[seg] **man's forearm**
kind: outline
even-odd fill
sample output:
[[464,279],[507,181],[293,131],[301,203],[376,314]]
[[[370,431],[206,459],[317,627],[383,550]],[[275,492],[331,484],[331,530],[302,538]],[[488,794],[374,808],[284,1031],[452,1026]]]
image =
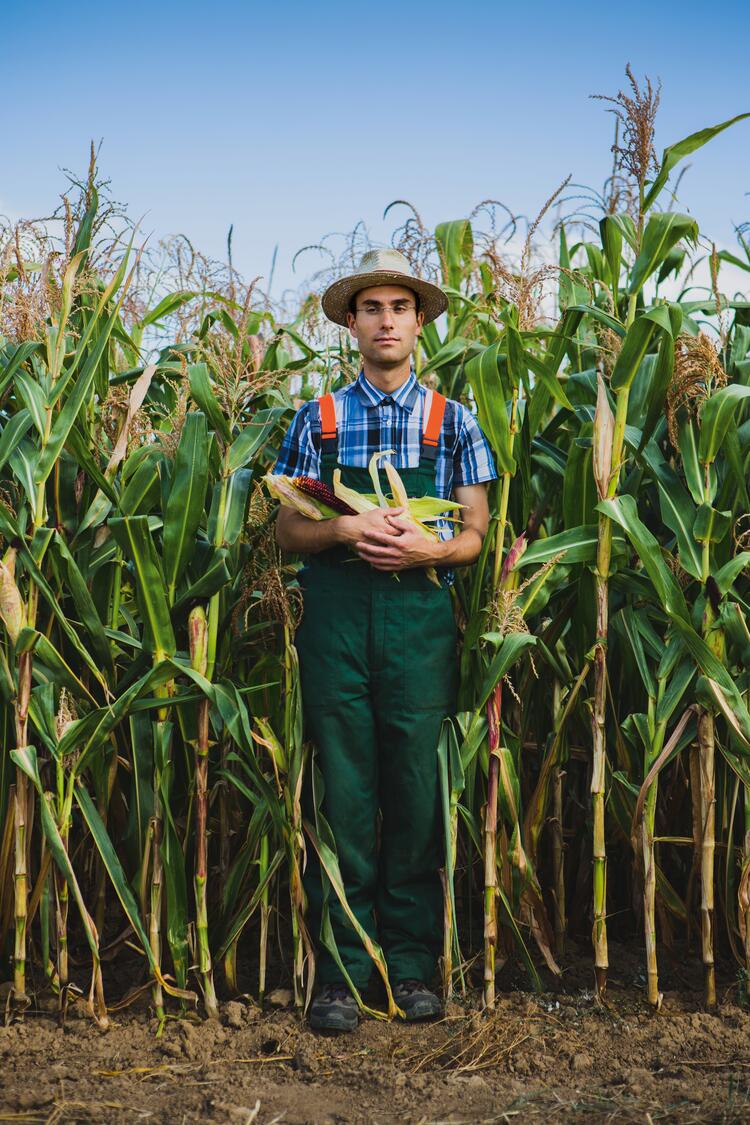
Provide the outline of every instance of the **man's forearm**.
[[466,527],[451,539],[445,541],[441,541],[434,565],[449,567],[467,566],[475,562],[481,551],[484,535],[478,528]]
[[312,520],[294,511],[287,509],[280,509],[276,527],[276,534],[279,545],[285,551],[302,554],[317,553],[344,542],[342,522],[347,517],[336,517],[325,520]]

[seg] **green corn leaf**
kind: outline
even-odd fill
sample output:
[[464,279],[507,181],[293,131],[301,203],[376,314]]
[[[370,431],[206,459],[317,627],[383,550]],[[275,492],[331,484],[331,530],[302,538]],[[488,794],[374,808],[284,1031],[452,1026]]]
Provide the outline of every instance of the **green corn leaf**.
[[645,416],[638,452],[645,447],[652,437],[657,424],[663,416],[665,402],[674,371],[674,339],[669,333],[663,333],[659,345],[658,352],[650,372],[648,384],[644,389],[643,400],[645,407]]
[[172,957],[178,988],[182,990],[186,984],[189,965],[187,883],[185,859],[172,814],[171,790],[172,768],[170,760],[173,724],[169,722],[155,722],[153,726],[155,769],[159,779],[159,787],[163,811],[161,853],[166,894],[167,918],[166,935]]
[[616,303],[616,295],[618,287],[622,256],[623,231],[621,223],[617,221],[620,216],[606,215],[599,223],[600,234],[611,282],[615,295],[615,305]]
[[164,517],[163,540],[163,559],[169,602],[173,603],[177,584],[194,550],[196,533],[203,517],[208,479],[208,453],[209,439],[205,414],[190,411],[186,416],[176,454],[171,487]]
[[442,277],[445,284],[454,289],[459,290],[466,270],[471,268],[473,253],[473,235],[471,225],[467,219],[439,223],[435,229],[435,239],[441,264]]
[[230,472],[243,468],[256,458],[260,450],[276,424],[286,412],[283,407],[273,407],[268,409],[259,410],[250,420],[232,444],[228,458],[228,467]]
[[18,482],[22,487],[30,509],[32,516],[36,517],[37,511],[37,491],[35,481],[35,467],[38,462],[38,452],[31,441],[25,439],[18,443],[9,458],[9,465]]
[[[687,485],[695,503],[699,505],[704,502],[703,479],[703,472],[698,453],[698,437],[693,419],[687,419],[680,425],[678,445]],[[710,497],[713,498],[713,489]]]
[[622,527],[636,550],[663,605],[672,618],[685,622],[689,622],[689,615],[683,592],[662,556],[661,549],[656,539],[639,519],[635,501],[632,496],[624,495],[615,499],[601,501],[596,508]]
[[457,363],[463,360],[468,351],[474,351],[474,345],[462,337],[452,337],[443,344],[437,350],[422,367],[422,373],[426,374]]
[[562,384],[555,375],[550,374],[547,364],[539,359],[530,352],[526,352],[524,362],[531,370],[538,381],[542,383],[549,395],[559,406],[572,412],[574,408],[568,397]]
[[644,196],[644,211],[648,210],[653,204],[666,183],[672,170],[679,162],[735,123],[747,118],[750,114],[743,113],[715,126],[705,128],[664,149],[658,173],[655,179]]
[[62,536],[56,531],[53,537],[53,549],[61,564],[68,589],[72,596],[78,615],[87,632],[93,651],[101,665],[108,673],[113,674],[114,668],[110,646],[104,631],[104,627],[86,582],[74,558]]
[[631,384],[657,333],[661,330],[670,335],[674,335],[677,318],[670,316],[670,309],[666,306],[657,306],[636,319],[626,333],[623,343],[612,373],[611,386],[613,390],[619,390]]
[[702,544],[704,543],[713,544],[721,542],[729,530],[732,520],[730,511],[719,512],[709,504],[702,504],[696,514],[693,529],[693,534],[696,541]]
[[701,423],[698,456],[702,465],[714,463],[737,409],[750,395],[750,387],[734,383],[722,388],[709,397],[703,407],[701,414]]
[[35,427],[40,435],[44,437],[45,429],[45,396],[39,383],[30,375],[21,368],[16,374],[14,383],[16,391],[27,409]]
[[624,607],[616,620],[619,620],[623,633],[626,638],[640,675],[647,695],[652,698],[656,699],[656,685],[646,658],[641,635],[633,608],[629,605]]
[[669,211],[654,214],[649,218],[642,238],[640,251],[631,271],[629,290],[631,296],[639,293],[648,279],[656,271],[667,256],[672,247],[684,237],[695,244],[698,236],[698,225],[691,216]]
[[[248,922],[263,899],[264,893],[271,885],[276,875],[286,858],[286,852],[284,848],[279,848],[270,860],[264,876],[257,884],[248,902],[233,916],[220,940],[216,955],[219,960],[224,958],[230,947],[237,941]],[[233,783],[237,785],[236,775],[228,774],[229,778]]]
[[515,473],[516,465],[512,452],[513,442],[510,427],[503,380],[501,374],[505,359],[499,342],[487,348],[466,364],[466,375],[474,393],[477,404],[480,423],[491,444],[496,457],[497,467],[500,473]]
[[[32,580],[42,595],[57,621],[60,628],[83,662],[99,683],[104,687],[106,682],[99,667],[68,620],[59,603],[58,599],[41,570],[37,560],[23,538],[19,529],[4,506],[0,504],[0,531],[8,541],[16,541],[18,545],[18,552]],[[46,537],[48,542],[52,534],[52,529],[48,528]]]
[[576,312],[580,316],[585,315],[590,318],[597,321],[621,338],[626,335],[626,327],[618,319],[597,306],[586,303],[587,304],[572,305],[568,307],[567,312],[570,313]]
[[174,603],[175,610],[193,601],[200,600],[206,600],[232,580],[232,574],[227,563],[229,552],[224,548],[215,548],[208,562],[203,565],[201,576],[191,583],[187,587]]
[[681,564],[685,570],[695,578],[700,579],[702,575],[702,565],[701,554],[696,542],[694,531],[696,516],[696,508],[690,496],[683,486],[680,479],[668,463],[664,461],[658,448],[650,444],[643,452],[642,457],[653,475],[658,487],[661,516],[666,526],[672,530],[676,536]]
[[147,516],[130,516],[110,520],[109,526],[118,544],[134,565],[138,602],[144,625],[144,643],[147,649],[153,652],[158,660],[175,653],[175,640],[171,622],[164,577],[149,528]]
[[47,480],[90,393],[97,370],[106,348],[124,296],[124,291],[107,321],[95,338],[85,364],[75,380],[73,388],[60,411],[56,414],[49,438],[43,448],[35,469],[35,481],[40,484]]
[[703,639],[692,626],[683,593],[663,559],[657,542],[638,517],[635,502],[632,497],[626,495],[612,500],[601,501],[599,509],[623,527],[641,559],[665,610],[670,618],[675,632],[702,672],[719,706],[741,738],[750,746],[750,715],[739,691],[728,671]]
[[135,327],[142,333],[146,327],[156,324],[172,315],[191,300],[199,295],[197,291],[177,290],[168,294],[152,309],[147,312],[137,323]]
[[530,545],[515,565],[514,569],[523,569],[530,565],[546,563],[562,552],[564,552],[561,562],[565,565],[576,563],[589,563],[595,559],[598,541],[598,525],[592,524],[569,529],[546,538],[538,539]]
[[223,482],[215,484],[208,522],[208,539],[218,546],[231,546],[237,541],[243,529],[253,469],[240,469],[233,473]]
[[107,480],[96,461],[88,443],[90,439],[84,436],[76,423],[71,430],[66,441],[66,448],[77,463],[87,474],[100,490],[113,504],[117,504],[118,496],[111,482]]
[[92,929],[92,921],[87,909],[69,856],[50,808],[51,795],[45,794],[40,777],[36,752],[33,747],[27,746],[10,750],[10,757],[32,782],[40,798],[39,807],[42,828],[54,860],[72,893],[79,910],[87,942],[94,958],[95,968],[99,962],[99,953],[98,942]]
[[78,699],[84,699],[96,704],[95,699],[64,658],[46,636],[31,628],[22,628],[17,639],[15,649],[17,653],[34,652],[41,664],[45,666],[52,679],[69,690]]
[[211,385],[208,368],[204,362],[188,366],[188,375],[191,394],[201,411],[205,414],[212,429],[226,442],[230,442],[231,435],[227,419],[215,396]]
[[500,644],[487,669],[480,689],[478,693],[478,708],[484,707],[492,692],[496,686],[527,648],[535,645],[537,640],[536,636],[526,633],[511,633],[501,638]]
[[720,592],[723,596],[727,594],[738,576],[746,569],[750,566],[750,552],[741,552],[737,555],[718,570],[714,577]]
[[[695,666],[691,660],[682,660],[674,671],[669,677],[666,688],[656,710],[656,722],[667,724],[683,698],[685,693],[695,678]],[[668,646],[677,650],[677,645]]]
[[95,804],[79,779],[74,788],[75,799],[82,813],[117,896],[147,959],[151,973],[155,973],[155,964],[148,937],[144,928],[136,902],[114,846]]
[[636,319],[628,331],[615,364],[611,379],[611,386],[613,390],[618,390],[631,384],[650,346],[657,329],[656,324],[650,319],[644,316]]
[[3,357],[4,365],[0,369],[0,395],[4,392],[19,371],[33,355],[43,352],[44,345],[40,342],[34,341],[26,341],[21,344],[10,354]]
[[155,450],[154,453],[141,463],[129,478],[117,503],[120,513],[125,516],[134,515],[146,515],[159,502],[161,474],[159,470],[161,455]]
[[22,409],[12,416],[5,425],[0,436],[0,469],[4,466],[19,444],[24,438],[32,423],[31,416],[27,409]]

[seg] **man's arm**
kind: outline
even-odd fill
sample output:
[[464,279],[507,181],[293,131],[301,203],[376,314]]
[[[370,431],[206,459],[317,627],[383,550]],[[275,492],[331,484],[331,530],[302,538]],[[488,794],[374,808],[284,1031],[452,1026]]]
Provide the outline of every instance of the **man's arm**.
[[387,518],[402,512],[403,508],[383,510],[378,509],[357,515],[339,516],[326,520],[316,521],[305,516],[293,509],[283,506],[279,508],[276,526],[276,539],[282,550],[303,554],[314,554],[334,546],[343,545],[356,549],[356,545],[370,530],[388,538],[398,536],[399,532],[387,522]]
[[471,485],[456,486],[454,493],[456,500],[464,506],[460,513],[461,529],[452,539],[445,541],[426,538],[409,522],[392,510],[386,514],[386,520],[391,530],[397,532],[397,537],[388,539],[386,531],[376,527],[366,529],[362,538],[354,545],[357,553],[377,569],[391,571],[430,566],[463,566],[471,564],[478,558],[489,523],[489,512],[486,483]]

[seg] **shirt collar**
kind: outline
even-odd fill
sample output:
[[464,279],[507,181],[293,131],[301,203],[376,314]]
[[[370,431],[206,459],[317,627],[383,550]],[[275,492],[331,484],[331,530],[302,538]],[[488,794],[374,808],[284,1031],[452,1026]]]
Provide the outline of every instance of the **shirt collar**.
[[410,414],[413,410],[419,391],[419,386],[413,368],[407,379],[393,394],[389,395],[374,386],[365,376],[363,371],[361,371],[354,385],[354,389],[363,405],[368,408],[379,406],[384,399],[388,397],[397,405]]

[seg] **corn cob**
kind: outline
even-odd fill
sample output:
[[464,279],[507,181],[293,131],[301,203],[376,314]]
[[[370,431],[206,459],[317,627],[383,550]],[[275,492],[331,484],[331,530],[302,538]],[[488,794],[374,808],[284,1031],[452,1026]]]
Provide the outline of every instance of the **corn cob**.
[[304,494],[334,510],[338,513],[348,515],[355,514],[354,509],[344,500],[338,497],[332,489],[322,481],[306,476],[292,477],[293,484]]

